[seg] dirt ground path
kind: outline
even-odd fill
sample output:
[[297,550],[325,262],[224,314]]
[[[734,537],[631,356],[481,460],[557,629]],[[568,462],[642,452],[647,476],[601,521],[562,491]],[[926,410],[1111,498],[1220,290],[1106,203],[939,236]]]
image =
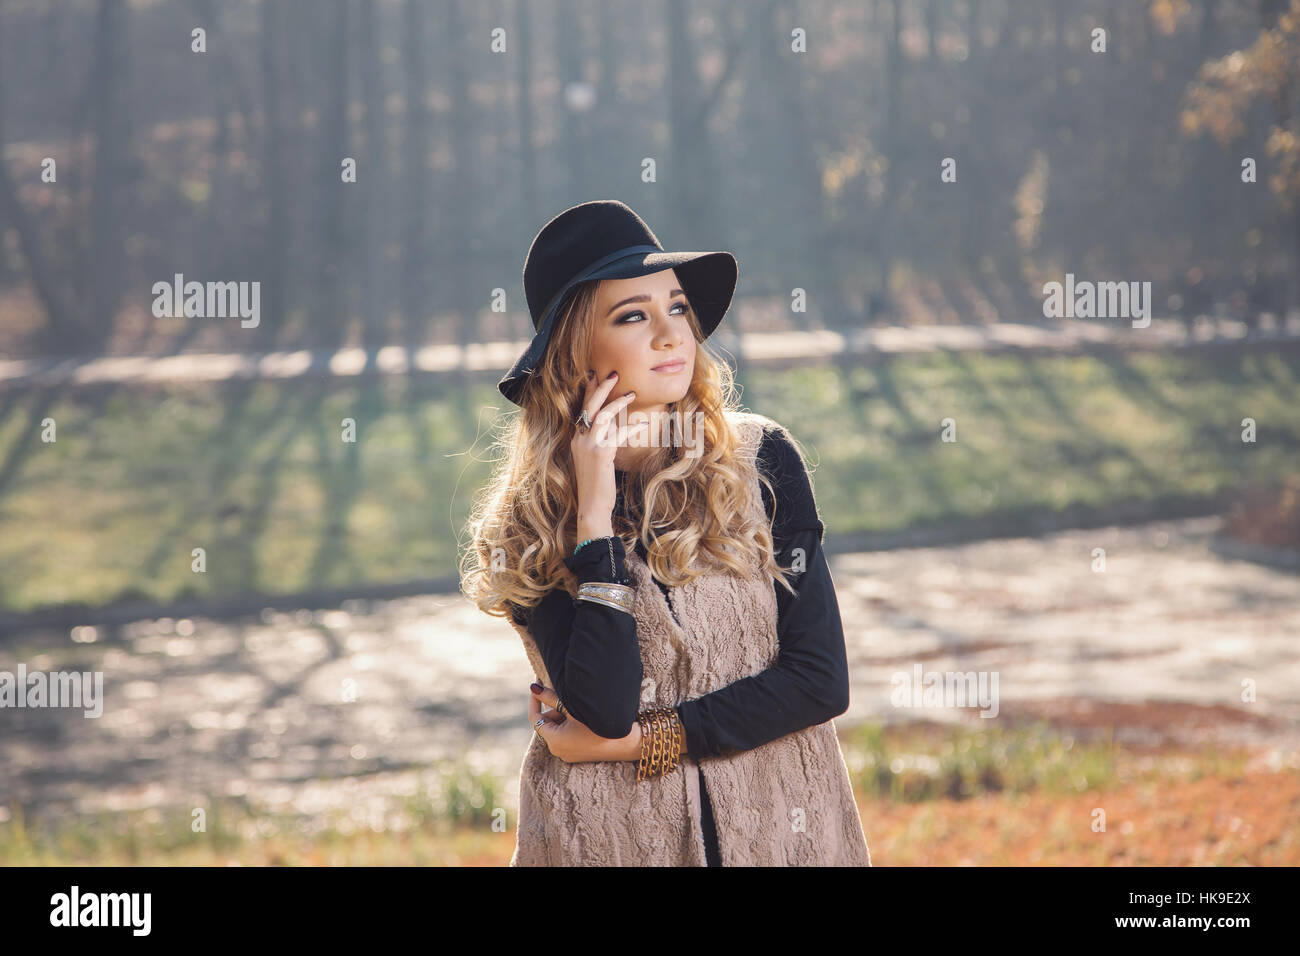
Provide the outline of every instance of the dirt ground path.
[[[90,719],[77,710],[6,709],[0,743],[0,808],[20,801],[28,817],[149,806],[199,806],[216,796],[244,797],[262,807],[312,813],[332,808],[376,806],[416,791],[422,774],[437,761],[460,759],[507,781],[507,806],[517,799],[517,771],[532,730],[527,719],[527,685],[533,677],[516,634],[503,621],[487,618],[454,593],[291,613],[269,612],[242,621],[152,620],[134,622],[117,633],[32,634],[0,653],[0,670],[103,670],[104,714]],[[999,675],[998,723],[1040,718],[1073,728],[1115,729],[1116,740],[1184,745],[1249,744],[1271,762],[1295,758],[1300,725],[1300,588],[1296,573],[1221,557],[1208,547],[1218,518],[1195,518],[1128,528],[1104,528],[954,546],[834,555],[831,562],[846,633],[852,679],[851,707],[836,726],[867,720],[979,720],[976,709],[942,711],[892,706],[893,674],[923,671],[982,671]],[[1094,548],[1105,548],[1106,572],[1092,571]],[[1243,681],[1254,681],[1256,702],[1242,702]]]

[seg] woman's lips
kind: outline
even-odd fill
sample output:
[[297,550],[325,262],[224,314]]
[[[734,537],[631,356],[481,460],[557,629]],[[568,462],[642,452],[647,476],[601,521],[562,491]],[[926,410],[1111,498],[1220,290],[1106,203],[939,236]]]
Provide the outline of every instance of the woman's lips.
[[685,367],[684,359],[660,365],[651,370],[670,374],[683,371]]

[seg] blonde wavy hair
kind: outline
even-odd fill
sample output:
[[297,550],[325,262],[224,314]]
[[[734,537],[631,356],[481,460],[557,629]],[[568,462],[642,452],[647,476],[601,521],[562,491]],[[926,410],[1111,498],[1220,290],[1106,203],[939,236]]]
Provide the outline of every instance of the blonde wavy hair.
[[[467,527],[471,540],[460,561],[461,591],[490,616],[509,616],[513,608],[533,608],[557,585],[576,597],[577,579],[564,563],[576,546],[577,492],[569,445],[582,404],[600,279],[581,284],[566,302],[540,366],[529,377],[520,395],[520,412],[505,419],[493,448],[499,452],[491,478],[474,499]],[[710,351],[689,303],[687,314],[697,347],[693,376],[686,396],[669,407],[670,422],[702,421],[699,456],[687,456],[678,431],[667,445],[652,446],[643,470],[628,474],[622,492],[632,521],[614,512],[612,529],[630,555],[638,538],[646,546],[647,562],[656,578],[676,588],[711,570],[744,576],[756,567],[795,593],[775,559],[770,526],[749,516],[746,506],[750,479],[756,476],[774,497],[771,483],[756,467],[752,455],[740,455],[740,435],[728,415],[741,412],[730,366]]]

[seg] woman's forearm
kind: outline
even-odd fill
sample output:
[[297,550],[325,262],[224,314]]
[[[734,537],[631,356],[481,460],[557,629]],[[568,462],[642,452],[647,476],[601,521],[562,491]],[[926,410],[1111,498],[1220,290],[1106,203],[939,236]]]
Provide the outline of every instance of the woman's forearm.
[[[563,588],[556,588],[536,606],[526,627],[539,650],[557,694],[576,718],[611,745],[602,759],[622,759],[629,748],[625,740],[634,727],[643,676],[642,663],[636,635],[635,619],[625,611],[594,602],[573,600]],[[625,584],[628,580],[622,541],[613,538],[608,545],[590,544],[565,562],[580,582],[593,581]]]

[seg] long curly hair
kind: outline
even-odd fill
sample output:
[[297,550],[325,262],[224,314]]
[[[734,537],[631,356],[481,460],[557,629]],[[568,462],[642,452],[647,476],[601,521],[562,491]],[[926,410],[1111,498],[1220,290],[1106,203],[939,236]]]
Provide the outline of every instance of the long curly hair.
[[[576,597],[577,579],[564,563],[577,543],[577,490],[569,443],[581,408],[600,279],[578,285],[564,306],[546,354],[521,391],[519,413],[505,418],[493,448],[499,452],[491,478],[474,499],[467,527],[471,540],[460,561],[461,591],[490,616],[506,616],[535,606],[558,585]],[[750,480],[755,476],[773,494],[771,482],[755,467],[753,454],[740,455],[740,435],[729,415],[745,412],[738,403],[731,367],[709,350],[689,301],[687,315],[697,346],[692,380],[685,396],[669,407],[669,423],[701,422],[698,456],[687,455],[679,432],[668,444],[652,445],[643,470],[628,474],[621,490],[630,517],[614,512],[611,527],[630,555],[638,539],[645,544],[648,565],[657,579],[677,588],[710,571],[743,575],[759,568],[795,593],[775,558],[770,526],[749,516],[746,505]]]

